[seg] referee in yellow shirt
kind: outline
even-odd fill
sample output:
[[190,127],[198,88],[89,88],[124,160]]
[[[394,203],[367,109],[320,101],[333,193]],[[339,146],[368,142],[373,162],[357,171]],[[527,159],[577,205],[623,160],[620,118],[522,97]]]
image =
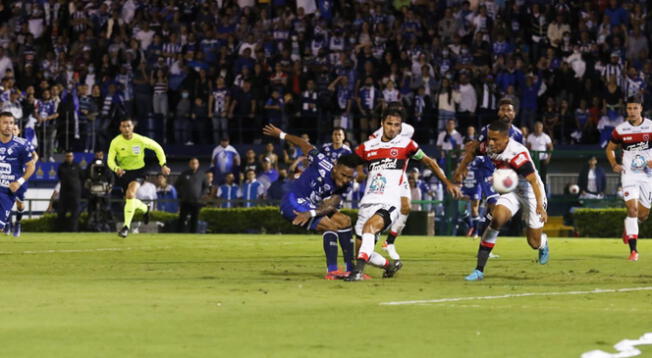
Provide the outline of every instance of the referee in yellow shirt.
[[129,234],[130,225],[136,210],[145,212],[146,217],[144,221],[148,221],[149,207],[135,197],[137,191],[146,176],[144,156],[145,149],[149,149],[154,151],[161,167],[161,173],[164,175],[169,175],[170,169],[166,164],[166,157],[162,147],[155,141],[147,137],[134,133],[134,125],[132,119],[123,119],[120,123],[120,134],[111,141],[109,149],[107,163],[109,167],[118,177],[118,182],[121,186],[125,194],[124,221],[124,227],[118,232],[119,236],[125,238]]

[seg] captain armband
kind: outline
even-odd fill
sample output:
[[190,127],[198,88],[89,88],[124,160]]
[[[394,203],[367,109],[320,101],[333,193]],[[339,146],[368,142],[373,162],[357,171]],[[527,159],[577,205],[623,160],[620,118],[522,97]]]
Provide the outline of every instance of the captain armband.
[[422,160],[425,156],[426,155],[420,148],[412,157],[412,159],[418,160]]

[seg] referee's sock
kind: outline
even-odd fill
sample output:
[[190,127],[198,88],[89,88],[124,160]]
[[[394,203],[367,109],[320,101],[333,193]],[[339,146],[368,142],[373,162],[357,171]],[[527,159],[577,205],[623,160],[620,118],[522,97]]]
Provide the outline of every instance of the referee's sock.
[[126,199],[124,210],[124,225],[130,228],[131,223],[136,210],[143,211],[143,212],[147,211],[147,205],[138,199]]

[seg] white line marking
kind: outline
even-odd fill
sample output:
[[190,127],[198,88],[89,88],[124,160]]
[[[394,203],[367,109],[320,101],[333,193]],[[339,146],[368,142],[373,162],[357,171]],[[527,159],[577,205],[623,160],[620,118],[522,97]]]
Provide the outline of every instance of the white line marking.
[[637,340],[632,340],[626,339],[621,341],[614,345],[614,349],[620,353],[609,353],[599,350],[595,350],[583,353],[580,358],[617,358],[634,357],[640,355],[641,351],[635,347],[639,345],[652,345],[652,333],[646,333]]
[[461,297],[426,300],[400,301],[379,303],[381,305],[403,305],[420,304],[437,303],[452,302],[476,300],[488,300],[517,297],[540,296],[580,295],[589,294],[612,293],[652,290],[652,286],[646,287],[623,288],[619,289],[596,289],[588,291],[577,291],[555,292],[535,292],[515,294],[510,294],[491,296]]

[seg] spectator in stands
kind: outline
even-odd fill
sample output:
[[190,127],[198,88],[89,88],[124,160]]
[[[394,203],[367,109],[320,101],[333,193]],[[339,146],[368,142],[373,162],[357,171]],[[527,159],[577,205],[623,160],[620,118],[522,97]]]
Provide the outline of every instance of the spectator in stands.
[[259,162],[253,149],[248,149],[245,154],[245,158],[241,166],[240,181],[244,181],[244,175],[248,169],[253,169],[257,174],[261,171],[261,166]]
[[449,79],[446,77],[442,80],[441,87],[437,96],[438,110],[438,120],[437,131],[439,132],[443,131],[448,121],[455,118],[455,111],[456,105],[460,103],[460,94],[451,84]]
[[[190,233],[197,233],[197,227],[199,212],[202,205],[201,200],[208,191],[208,183],[206,179],[205,173],[199,170],[200,164],[198,158],[192,158],[189,162],[189,169],[181,173],[174,186],[178,189],[179,205],[179,232],[186,232],[189,225]],[[228,173],[227,177],[232,183],[234,179],[233,173]]]
[[[267,158],[263,161],[262,170],[257,179],[258,181],[262,183],[266,192],[273,182],[279,179],[279,172],[272,165],[270,160]],[[303,156],[297,159],[305,159]],[[292,173],[292,168],[288,170]]]
[[275,152],[275,148],[273,143],[269,142],[268,142],[265,147],[265,151],[259,156],[259,160],[262,167],[264,165],[265,161],[268,161],[273,168],[278,168],[278,164],[279,160],[278,156]]
[[158,173],[156,180],[156,191],[158,200],[157,203],[157,210],[162,211],[174,213],[178,212],[177,191],[174,186],[168,184],[167,178],[165,175]]
[[449,119],[446,124],[445,129],[439,133],[437,140],[437,147],[443,157],[447,152],[455,150],[462,149],[464,143],[463,138],[460,133],[456,129],[456,123],[454,119]]
[[[78,163],[74,162],[74,157],[72,152],[66,152],[64,162],[59,165],[57,174],[60,183],[59,200],[57,210],[58,215],[57,219],[60,230],[64,231],[78,232],[78,221],[80,210],[81,199],[83,179],[83,173],[81,168]],[[66,220],[67,213],[70,213],[70,219]]]
[[192,108],[192,103],[190,97],[190,92],[184,89],[181,93],[181,98],[176,107],[174,124],[175,132],[175,142],[178,144],[193,145],[191,140],[192,130],[191,114]]
[[526,137],[526,144],[529,150],[534,152],[532,154],[533,160],[537,154],[538,156],[538,171],[544,185],[546,185],[548,167],[552,156],[553,144],[552,140],[548,134],[544,133],[544,126],[542,122],[539,121],[535,123],[533,132]]
[[272,205],[278,205],[278,203],[281,199],[288,189],[287,187],[288,181],[288,170],[281,168],[283,169],[279,169],[279,179],[273,182],[270,186],[267,191],[266,196],[270,201]]
[[219,185],[216,194],[216,196],[221,204],[219,205],[223,208],[232,208],[237,206],[236,200],[238,199],[239,189],[238,185],[235,182],[235,178],[232,173],[228,173],[225,177],[225,181],[223,184]]
[[212,167],[214,174],[215,183],[219,184],[225,182],[225,176],[230,173],[235,174],[237,169],[240,165],[240,155],[234,147],[230,145],[230,141],[228,137],[221,138],[220,144],[213,150],[211,157],[212,159]]
[[209,133],[209,123],[208,108],[206,102],[203,101],[202,97],[195,97],[190,117],[190,134],[188,138],[191,145],[198,144],[204,144],[208,138],[207,133]]
[[255,171],[250,170],[245,173],[245,180],[242,184],[238,196],[242,199],[244,203],[244,207],[251,207],[255,206],[260,205],[259,201],[264,199],[265,193],[265,188],[262,183],[257,180]]
[[156,203],[158,199],[157,194],[157,189],[156,185],[152,182],[152,178],[148,177],[139,187],[136,193],[136,199],[140,200],[146,204],[151,208],[156,207]]
[[583,168],[578,177],[578,185],[580,189],[580,199],[603,199],[606,186],[606,176],[604,171],[601,167],[597,166],[598,162],[597,158],[595,156],[591,156],[588,161],[587,165]]
[[209,113],[212,115],[212,121],[213,141],[218,142],[220,138],[229,137],[228,114],[228,110],[230,102],[230,97],[228,88],[226,86],[224,77],[221,76],[216,79],[214,87],[208,100]]

